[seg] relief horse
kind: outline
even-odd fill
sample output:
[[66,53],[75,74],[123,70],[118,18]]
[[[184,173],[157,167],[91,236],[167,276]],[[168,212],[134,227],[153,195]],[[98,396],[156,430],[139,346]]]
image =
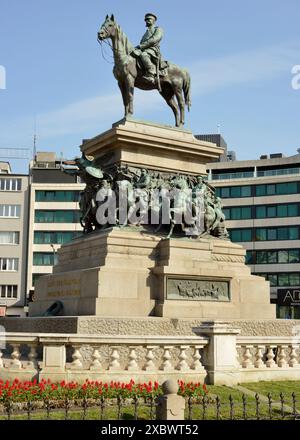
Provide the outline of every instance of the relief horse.
[[113,72],[121,91],[125,110],[125,117],[129,116],[133,114],[133,107],[134,87],[145,90],[150,90],[157,89],[174,113],[176,127],[183,127],[185,116],[185,104],[190,109],[191,104],[190,91],[190,76],[187,71],[172,63],[168,62],[168,71],[166,75],[159,76],[154,84],[146,80],[143,76],[143,69],[139,66],[139,62],[132,54],[134,48],[112,14],[110,18],[107,14],[105,21],[98,32],[98,39],[99,43],[107,39],[111,39],[114,59],[114,67]]

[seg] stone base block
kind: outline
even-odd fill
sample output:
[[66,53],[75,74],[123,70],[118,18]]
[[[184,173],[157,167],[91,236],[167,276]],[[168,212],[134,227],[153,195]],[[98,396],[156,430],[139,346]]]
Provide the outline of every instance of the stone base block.
[[118,228],[93,233],[62,246],[59,252],[59,263],[54,268],[54,273],[40,278],[37,283],[35,302],[31,303],[29,309],[30,316],[41,316],[54,301],[59,300],[64,304],[64,315],[70,316],[93,315],[105,317],[112,316],[155,316],[173,318],[232,319],[275,319],[275,305],[270,304],[269,284],[261,277],[251,275],[250,270],[244,263],[245,251],[241,246],[227,241],[216,239],[204,239],[176,238],[164,240],[159,236],[148,233],[138,228],[131,227],[122,229]]

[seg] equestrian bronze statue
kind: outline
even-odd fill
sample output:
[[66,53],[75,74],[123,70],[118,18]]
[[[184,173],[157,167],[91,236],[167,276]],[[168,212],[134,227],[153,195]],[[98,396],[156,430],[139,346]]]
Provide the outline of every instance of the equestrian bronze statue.
[[145,19],[147,30],[138,46],[134,47],[130,42],[115,19],[113,15],[107,16],[98,33],[98,39],[99,43],[107,39],[111,39],[114,59],[114,67],[113,72],[121,91],[125,110],[125,117],[129,116],[133,114],[133,107],[134,87],[145,90],[150,90],[157,89],[174,113],[176,127],[182,127],[184,123],[185,113],[185,104],[190,109],[191,104],[190,89],[191,80],[188,71],[170,62],[163,61],[160,52],[160,44],[163,34],[163,30],[155,25],[157,19],[154,14],[146,14]]

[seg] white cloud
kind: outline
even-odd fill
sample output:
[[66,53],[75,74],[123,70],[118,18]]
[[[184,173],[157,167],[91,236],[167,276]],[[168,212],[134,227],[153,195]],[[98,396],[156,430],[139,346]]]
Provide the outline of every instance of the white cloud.
[[241,84],[256,81],[262,81],[274,78],[285,72],[289,73],[292,66],[299,57],[300,44],[296,45],[281,44],[283,45],[267,47],[259,49],[201,61],[194,64],[190,68],[192,79],[192,90],[194,95],[212,92],[218,89],[223,88],[237,84]]

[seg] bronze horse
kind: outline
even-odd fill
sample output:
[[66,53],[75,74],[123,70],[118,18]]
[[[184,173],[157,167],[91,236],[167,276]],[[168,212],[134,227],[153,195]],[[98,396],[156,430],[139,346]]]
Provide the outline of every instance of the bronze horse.
[[115,20],[112,14],[110,18],[107,14],[105,21],[98,32],[98,41],[101,42],[106,39],[111,39],[114,58],[114,67],[113,72],[121,91],[125,110],[125,117],[133,114],[133,107],[134,87],[146,90],[157,89],[167,103],[172,109],[174,114],[176,127],[182,127],[184,123],[185,104],[190,109],[191,104],[190,91],[190,76],[187,70],[183,69],[172,63],[168,63],[168,73],[164,76],[160,76],[154,84],[144,79],[143,72],[139,67],[137,59],[131,55],[134,49],[133,45],[130,42]]

